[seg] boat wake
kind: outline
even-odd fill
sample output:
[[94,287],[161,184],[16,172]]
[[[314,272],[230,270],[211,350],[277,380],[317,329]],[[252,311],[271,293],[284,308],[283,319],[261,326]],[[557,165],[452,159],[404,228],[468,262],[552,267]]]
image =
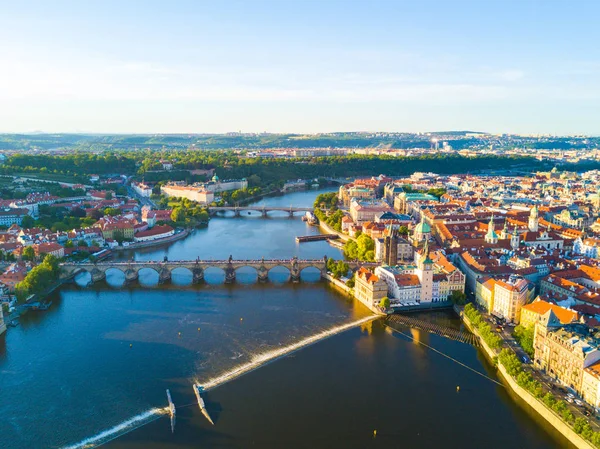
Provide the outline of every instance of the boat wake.
[[[328,329],[289,345],[252,356],[251,360],[201,383],[197,378],[194,383],[201,384],[205,391],[219,386],[256,369],[266,364],[300,349],[330,337],[378,318],[378,316],[370,316]],[[66,446],[62,449],[86,449],[102,445],[170,413],[169,407],[150,409],[96,435],[69,446]]]
[[62,449],[85,449],[95,447],[99,445],[104,444],[155,420],[164,415],[169,413],[167,408],[152,408],[129,419],[111,428],[101,432],[91,437],[85,439],[75,444],[68,446],[66,446]]
[[370,316],[345,324],[336,326],[327,330],[303,339],[287,346],[262,353],[254,355],[249,362],[239,365],[202,383],[199,379],[195,379],[195,382],[202,385],[205,391],[211,389],[215,388],[240,376],[256,369],[265,364],[310,345],[354,327],[358,326],[378,318],[378,316]]

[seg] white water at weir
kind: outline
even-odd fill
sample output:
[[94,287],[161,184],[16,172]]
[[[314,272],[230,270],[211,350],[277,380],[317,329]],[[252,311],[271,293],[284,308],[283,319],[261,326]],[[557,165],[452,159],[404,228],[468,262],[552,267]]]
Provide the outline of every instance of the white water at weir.
[[195,381],[203,386],[205,390],[213,389],[242,375],[254,370],[267,363],[305,347],[349,329],[373,320],[380,317],[376,316],[370,316],[345,324],[337,326],[301,340],[297,342],[281,348],[265,352],[265,353],[254,355],[251,360],[204,382]]
[[[250,361],[216,376],[203,383],[196,379],[195,381],[203,386],[204,390],[213,389],[279,358],[330,337],[378,318],[380,316],[369,316],[352,322],[336,326],[281,348],[254,355]],[[72,445],[66,446],[62,449],[87,449],[99,446],[113,440],[155,420],[168,413],[168,407],[164,408],[153,408],[139,414],[113,427]]]

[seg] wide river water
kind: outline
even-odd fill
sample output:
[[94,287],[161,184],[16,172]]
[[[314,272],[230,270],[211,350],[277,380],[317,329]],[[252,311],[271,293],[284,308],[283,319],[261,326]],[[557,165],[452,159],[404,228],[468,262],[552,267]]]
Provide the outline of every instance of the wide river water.
[[[0,337],[0,448],[92,447],[101,444],[114,448],[427,448],[549,448],[570,447],[562,437],[511,398],[505,388],[495,383],[493,371],[474,347],[414,329],[397,327],[402,333],[392,332],[381,319],[371,321],[368,310],[322,283],[316,270],[304,270],[301,284],[288,284],[286,269],[272,270],[269,284],[256,284],[253,269],[240,271],[235,285],[222,285],[223,272],[207,269],[206,285],[190,286],[190,273],[175,271],[171,285],[156,286],[157,274],[150,270],[140,273],[140,285],[122,287],[123,274],[115,270],[107,275],[107,282],[86,288],[86,277],[53,293],[53,305],[47,312],[31,312],[20,319],[21,324]],[[275,213],[270,216],[214,217],[208,226],[169,246],[118,254],[119,259],[168,259],[289,258],[296,255],[302,258],[340,257],[340,252],[325,242],[295,243],[295,236],[319,232],[296,217]],[[264,205],[310,206],[318,192],[307,191],[263,200]],[[200,413],[191,387],[194,380],[211,386],[204,399],[216,425],[212,426]],[[164,413],[167,387],[178,407],[175,434],[171,433],[168,417]],[[449,312],[419,317],[459,328],[460,322]],[[454,361],[416,342],[426,343]],[[236,376],[240,366],[245,374]]]

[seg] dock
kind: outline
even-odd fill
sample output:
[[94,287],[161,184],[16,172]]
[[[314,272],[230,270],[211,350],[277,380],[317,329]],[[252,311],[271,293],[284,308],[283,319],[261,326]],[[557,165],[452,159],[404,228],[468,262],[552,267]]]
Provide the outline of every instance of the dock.
[[315,234],[317,235],[298,236],[296,237],[296,241],[297,243],[306,242],[318,241],[331,240],[337,239],[340,237],[336,234]]

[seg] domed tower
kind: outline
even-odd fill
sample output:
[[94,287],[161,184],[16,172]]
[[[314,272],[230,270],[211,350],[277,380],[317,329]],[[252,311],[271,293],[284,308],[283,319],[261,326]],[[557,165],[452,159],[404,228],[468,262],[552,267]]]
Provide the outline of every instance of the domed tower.
[[537,232],[539,227],[539,217],[537,205],[534,205],[534,206],[531,210],[529,218],[528,227],[531,232]]
[[430,239],[431,235],[431,228],[429,224],[425,222],[424,215],[425,214],[421,213],[421,220],[419,224],[415,227],[414,232],[414,238],[415,242],[420,242],[425,240],[426,241]]

